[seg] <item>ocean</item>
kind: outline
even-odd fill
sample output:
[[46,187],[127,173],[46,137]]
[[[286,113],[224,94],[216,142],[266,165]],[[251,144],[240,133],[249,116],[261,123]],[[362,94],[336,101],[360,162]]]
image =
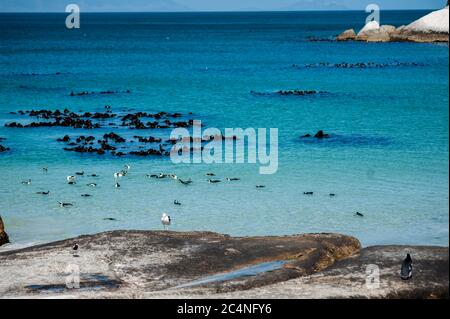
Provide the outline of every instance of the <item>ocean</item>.
[[[448,245],[449,201],[449,90],[449,48],[444,44],[332,42],[332,38],[346,29],[363,27],[367,13],[355,11],[330,12],[148,13],[81,14],[81,29],[65,29],[65,14],[0,14],[0,137],[7,138],[0,143],[11,150],[0,154],[0,212],[13,245],[27,245],[115,229],[162,229],[161,214],[166,211],[172,218],[171,230],[182,231],[206,230],[239,236],[276,235],[316,232],[336,232],[356,236],[364,245],[389,244]],[[109,133],[113,131],[124,136],[134,136],[136,132],[125,127],[90,130],[48,127],[22,129],[5,127],[10,122],[27,122],[28,118],[11,112],[42,109],[101,112],[109,104],[114,112],[180,112],[201,120],[206,127],[229,128],[279,128],[279,167],[276,174],[261,175],[256,164],[174,164],[166,157],[117,157],[66,152],[56,139],[67,134],[71,136]],[[424,15],[426,11],[382,11],[381,24],[404,25]],[[328,93],[304,96],[256,95],[250,91],[266,93],[294,89],[323,91]],[[162,173],[174,173],[193,182],[189,187],[168,179],[156,180],[145,176]],[[131,166],[129,174],[121,179],[121,188],[115,189],[113,174],[126,164]],[[333,139],[305,140],[299,136],[320,130],[332,134]],[[77,185],[67,185],[66,176],[82,170],[100,177],[79,177]],[[71,96],[71,92],[107,90],[131,93]],[[207,183],[208,171],[224,181],[214,185]],[[57,201],[72,202],[74,207],[61,208]],[[225,182],[225,177],[239,177],[239,181]],[[85,185],[92,182],[99,184],[94,190]],[[22,185],[21,181],[31,178],[32,185]],[[40,191],[51,191],[49,196],[36,195]],[[168,138],[170,129],[160,133]],[[153,135],[150,130],[138,135]],[[267,187],[257,190],[258,183]],[[176,199],[183,205],[173,205]],[[357,211],[365,217],[354,216]],[[92,197],[82,198],[88,192]]]

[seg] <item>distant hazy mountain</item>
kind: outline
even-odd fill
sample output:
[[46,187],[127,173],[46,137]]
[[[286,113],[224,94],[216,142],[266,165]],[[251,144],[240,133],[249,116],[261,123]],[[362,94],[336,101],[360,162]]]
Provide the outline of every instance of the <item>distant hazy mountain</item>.
[[345,5],[336,1],[320,1],[306,0],[302,0],[304,1],[299,1],[293,4],[279,9],[284,10],[289,10],[287,11],[297,10],[301,11],[302,10],[345,10],[349,8]]
[[65,6],[71,3],[74,3],[79,5],[82,12],[110,12],[147,11],[190,11],[190,8],[184,5],[179,4],[174,0],[94,0],[76,0],[72,1],[50,0],[0,0],[0,12],[64,12]]

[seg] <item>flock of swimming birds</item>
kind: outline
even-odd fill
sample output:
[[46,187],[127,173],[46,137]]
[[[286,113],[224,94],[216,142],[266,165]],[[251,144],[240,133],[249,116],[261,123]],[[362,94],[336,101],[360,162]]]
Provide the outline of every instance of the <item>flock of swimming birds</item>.
[[[162,179],[170,178],[184,185],[189,185],[193,182],[192,179],[182,179],[175,174],[158,173],[160,174],[146,174],[147,178]],[[127,164],[125,164],[123,169],[113,174],[115,182],[114,185],[115,188],[121,188],[120,180],[129,173],[131,166]],[[66,180],[69,185],[73,185],[77,184],[77,177],[85,176],[94,177],[100,177],[96,174],[91,174],[87,175],[84,170],[66,177]],[[166,213],[162,213],[161,222],[165,230],[168,230],[172,220],[170,216]],[[216,179],[214,173],[206,173],[208,183],[213,184],[221,183],[222,179]],[[61,208],[67,208],[75,205],[72,203],[59,201],[58,203]],[[229,182],[239,181],[241,178],[232,177],[228,177],[224,179]],[[21,182],[24,185],[31,185],[33,180],[28,179]],[[35,194],[42,195],[50,195],[50,191],[40,191]],[[86,186],[93,188],[97,187],[97,183],[87,183]],[[174,200],[173,204],[177,207],[183,205],[178,200]],[[264,185],[256,185],[257,190],[267,187]],[[85,193],[80,196],[82,197],[90,197],[93,195]],[[47,174],[49,168],[45,167],[41,170]],[[312,195],[312,192],[305,192],[304,194]]]
[[[404,280],[408,280],[412,278],[412,259],[409,253],[401,264],[400,277]],[[175,174],[167,174],[161,173],[159,174],[147,174],[147,177],[158,179],[170,178],[184,185],[188,185],[192,183],[192,179],[185,180],[181,179]],[[119,182],[122,177],[126,176],[131,168],[127,163],[122,170],[113,174],[115,181],[115,187],[120,189],[120,184]],[[161,217],[161,222],[163,226],[164,230],[168,230],[172,222],[172,218],[167,213],[163,213]],[[76,172],[75,175],[70,175],[66,177],[67,182],[70,186],[76,184],[77,176],[84,176],[86,172],[82,171],[80,172]],[[221,179],[213,179],[216,175],[213,173],[205,173],[210,178],[206,181],[211,184],[220,183]],[[72,248],[74,257],[78,257],[78,253],[79,247],[76,243]],[[63,208],[73,206],[73,203],[63,202],[59,202],[59,206]],[[22,181],[22,184],[27,185],[31,185],[32,179]],[[45,192],[37,192],[37,194],[44,195],[50,195],[50,190]],[[226,178],[227,181],[239,181],[239,178]],[[86,186],[92,187],[96,187],[97,183],[90,183]],[[356,211],[355,216],[364,217],[362,213]],[[181,205],[180,201],[175,200],[173,205]],[[313,192],[304,192],[303,195],[313,195]],[[256,185],[256,188],[264,188],[264,185]],[[82,194],[83,197],[88,197],[93,196],[88,194]],[[337,196],[331,192],[328,196],[332,197]],[[48,168],[43,168],[43,172],[48,172]],[[99,177],[95,174],[91,174],[90,177]]]
[[[182,179],[175,174],[158,173],[160,174],[146,174],[147,178],[162,179],[169,178],[184,185],[190,185],[193,181],[190,179]],[[115,179],[114,188],[121,188],[120,180],[129,173],[131,166],[126,163],[120,171],[113,173],[114,181]],[[100,177],[96,174],[87,175],[84,171],[80,171],[66,177],[66,180],[69,185],[73,185],[77,184],[77,177],[85,176],[96,177]],[[163,213],[161,217],[161,222],[163,226],[164,230],[168,230],[172,222],[172,218],[167,213]],[[222,179],[217,179],[215,173],[206,173],[208,183],[213,184],[221,183]],[[67,208],[75,205],[72,203],[59,201],[58,203],[61,208]],[[241,178],[231,177],[227,177],[225,180],[229,182],[239,181]],[[28,179],[21,182],[24,185],[31,185],[33,180]],[[42,191],[35,193],[39,195],[49,195],[51,191]],[[93,188],[97,187],[97,183],[87,183],[86,186]],[[173,204],[177,207],[183,205],[178,200],[174,200]],[[315,193],[309,190],[308,192],[303,192],[304,195],[311,196]],[[256,189],[262,189],[266,187],[265,185],[256,185]],[[356,211],[355,216],[364,217],[362,213]],[[91,197],[91,194],[86,193],[81,195],[83,197]],[[49,168],[45,167],[41,170],[47,174]],[[330,192],[329,197],[334,197],[337,195]]]

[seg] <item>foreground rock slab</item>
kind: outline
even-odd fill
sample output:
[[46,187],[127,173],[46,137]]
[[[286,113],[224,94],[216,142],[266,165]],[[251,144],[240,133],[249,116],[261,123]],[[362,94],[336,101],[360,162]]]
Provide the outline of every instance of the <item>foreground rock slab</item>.
[[[335,299],[352,298],[381,298],[396,299],[403,298],[422,299],[449,298],[449,247],[411,246],[374,246],[362,249],[360,254],[337,262],[327,269],[321,272],[266,286],[242,291],[236,291],[228,293],[215,293],[215,289],[206,287],[199,289],[192,289],[170,294],[167,292],[151,295],[151,297],[202,298],[299,298],[305,299],[314,298],[331,298]],[[400,279],[400,266],[407,253],[411,253],[413,260],[413,278],[406,281]],[[377,271],[373,272],[378,266],[379,280],[377,276]]]
[[[187,233],[148,231],[115,231],[80,237],[14,251],[0,252],[0,297],[5,298],[27,297],[38,298],[48,297],[61,298],[131,298],[150,297],[154,293],[183,291],[182,286],[188,286],[197,280],[220,273],[229,273],[249,266],[258,269],[259,265],[263,265],[260,271],[249,277],[236,277],[237,282],[230,286],[223,287],[222,291],[231,291],[254,288],[316,273],[332,265],[338,260],[349,257],[359,252],[361,243],[353,237],[335,234],[312,234],[278,237],[235,237],[209,232],[191,232]],[[69,289],[77,284],[76,278],[79,278],[79,289]],[[76,252],[71,248],[76,244],[80,247]]]

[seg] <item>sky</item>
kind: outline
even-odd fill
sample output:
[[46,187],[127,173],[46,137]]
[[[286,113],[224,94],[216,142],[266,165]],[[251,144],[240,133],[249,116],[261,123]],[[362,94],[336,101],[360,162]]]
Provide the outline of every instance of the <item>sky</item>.
[[142,11],[146,12],[155,11],[270,11],[319,10],[364,10],[367,5],[371,3],[378,4],[382,10],[403,9],[435,9],[442,8],[445,4],[447,0],[0,0],[0,12],[64,12],[66,5],[71,3],[78,4],[82,12],[117,12]]

